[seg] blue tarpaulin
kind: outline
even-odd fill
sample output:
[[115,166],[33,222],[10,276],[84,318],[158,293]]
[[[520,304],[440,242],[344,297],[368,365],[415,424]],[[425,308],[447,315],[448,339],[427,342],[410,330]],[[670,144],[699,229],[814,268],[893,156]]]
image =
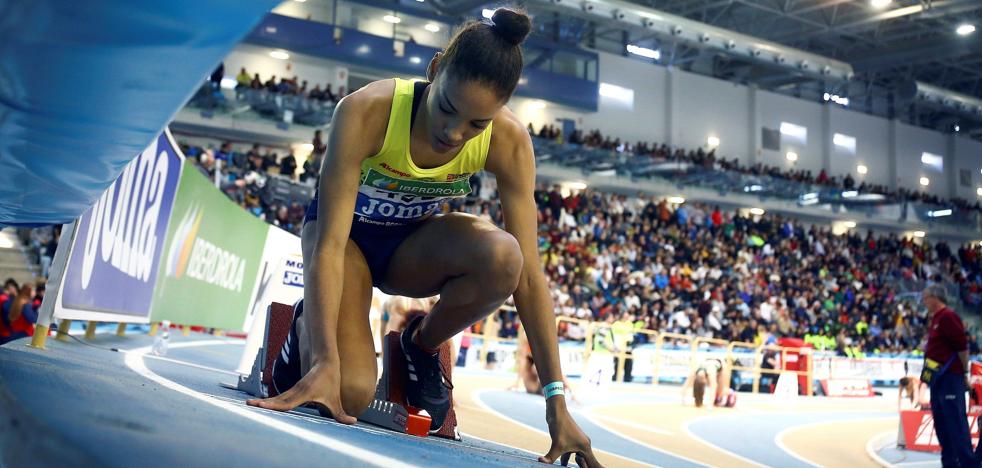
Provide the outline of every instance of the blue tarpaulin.
[[226,55],[279,1],[273,0],[213,0],[206,2],[187,0],[99,0],[77,1],[47,0],[0,0],[0,195],[0,226],[66,223],[85,211],[121,173],[125,165],[143,151]]

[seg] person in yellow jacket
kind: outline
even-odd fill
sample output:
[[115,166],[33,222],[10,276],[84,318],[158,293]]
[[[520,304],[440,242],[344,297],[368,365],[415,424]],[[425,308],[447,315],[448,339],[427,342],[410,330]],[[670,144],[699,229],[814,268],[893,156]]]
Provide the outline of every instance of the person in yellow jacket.
[[[279,396],[247,401],[250,405],[285,411],[310,402],[340,422],[350,424],[372,401],[378,373],[368,315],[373,285],[390,295],[440,298],[427,315],[411,320],[401,335],[401,351],[406,359],[408,404],[425,409],[432,419],[431,432],[440,429],[450,408],[450,382],[441,372],[437,350],[442,343],[494,311],[511,295],[524,325],[544,393],[551,444],[541,462],[567,461],[573,453],[579,466],[599,466],[589,439],[570,415],[564,396],[553,305],[538,252],[534,153],[526,128],[505,105],[517,87],[523,69],[522,44],[531,29],[530,17],[514,9],[498,8],[489,19],[466,23],[453,37],[445,50],[435,55],[427,67],[428,82],[396,79],[373,82],[339,101],[334,114],[316,196],[308,208],[301,236],[305,269],[304,300],[295,307],[293,328],[272,372]],[[470,194],[470,176],[483,169],[496,175],[504,223],[504,230],[479,217],[460,213],[438,214],[445,201]]]

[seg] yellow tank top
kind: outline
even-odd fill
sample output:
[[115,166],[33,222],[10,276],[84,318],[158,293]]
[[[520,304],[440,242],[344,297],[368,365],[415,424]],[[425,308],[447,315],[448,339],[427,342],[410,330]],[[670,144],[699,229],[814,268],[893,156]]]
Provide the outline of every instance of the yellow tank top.
[[395,79],[395,88],[384,143],[379,153],[363,161],[361,167],[361,180],[354,213],[356,221],[385,226],[398,226],[421,221],[433,215],[445,200],[468,195],[471,190],[469,179],[474,173],[483,169],[489,148],[492,129],[491,124],[477,136],[464,143],[458,154],[449,162],[439,167],[426,169],[417,167],[412,160],[409,149],[414,81]]

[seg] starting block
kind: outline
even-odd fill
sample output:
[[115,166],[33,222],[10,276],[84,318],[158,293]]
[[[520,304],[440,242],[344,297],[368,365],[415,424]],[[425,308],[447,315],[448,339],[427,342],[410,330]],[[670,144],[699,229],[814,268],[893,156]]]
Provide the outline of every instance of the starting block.
[[[400,349],[400,334],[394,331],[389,333],[383,343],[383,367],[381,377],[377,385],[375,399],[358,419],[365,422],[398,432],[424,437],[428,435],[431,422],[430,417],[419,413],[420,409],[409,406],[405,398],[404,388],[407,380],[404,356]],[[225,388],[241,391],[260,398],[269,398],[278,394],[272,380],[273,365],[290,331],[293,317],[293,306],[274,302],[268,308],[263,344],[259,349],[249,375],[240,377],[235,385],[221,384]],[[455,411],[452,406],[443,425],[434,435],[454,440],[460,440]],[[450,342],[444,342],[439,351],[441,367],[445,375],[450,379],[452,367]],[[451,391],[451,406],[453,400]]]

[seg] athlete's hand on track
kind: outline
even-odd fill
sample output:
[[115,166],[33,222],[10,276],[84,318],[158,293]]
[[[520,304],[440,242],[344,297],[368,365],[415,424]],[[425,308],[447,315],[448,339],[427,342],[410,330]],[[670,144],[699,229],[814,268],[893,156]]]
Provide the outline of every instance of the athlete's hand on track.
[[546,455],[539,457],[538,462],[552,464],[558,457],[563,466],[567,466],[570,456],[575,454],[575,461],[580,467],[597,468],[603,467],[593,453],[590,440],[573,419],[567,410],[563,410],[558,412],[555,418],[547,418],[552,442],[550,449]]
[[322,415],[329,415],[339,422],[345,424],[352,424],[356,423],[356,418],[346,414],[341,405],[340,390],[340,370],[337,365],[321,364],[316,364],[310,370],[296,385],[289,390],[275,397],[264,399],[252,399],[247,401],[247,405],[280,411],[289,411],[299,406],[309,403],[317,406]]

